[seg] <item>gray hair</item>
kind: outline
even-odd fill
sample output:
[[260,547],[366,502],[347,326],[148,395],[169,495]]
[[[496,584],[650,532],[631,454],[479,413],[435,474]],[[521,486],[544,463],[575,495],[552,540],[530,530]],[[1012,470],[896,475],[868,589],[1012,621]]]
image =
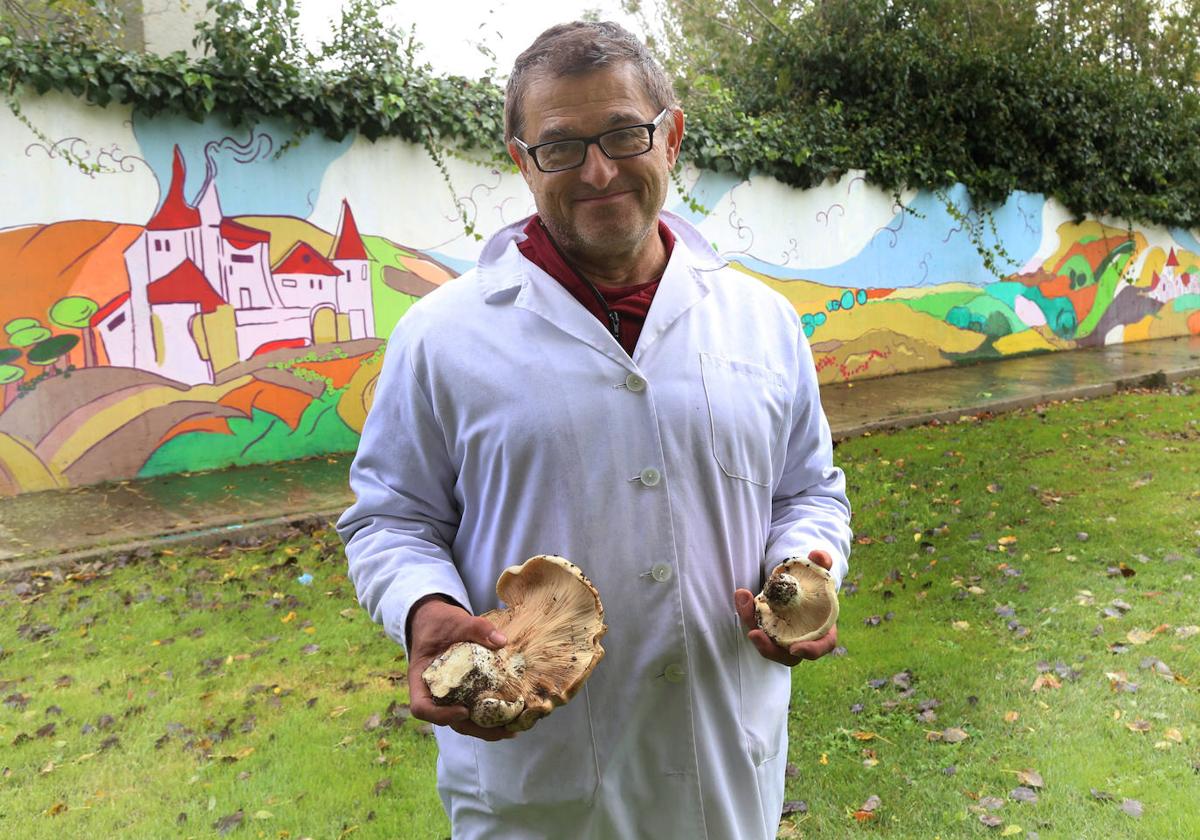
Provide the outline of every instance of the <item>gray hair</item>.
[[542,33],[516,60],[506,88],[504,116],[505,120],[505,142],[509,141],[524,129],[523,99],[531,77],[543,72],[553,76],[577,76],[625,63],[631,64],[641,77],[646,93],[657,111],[677,105],[675,93],[670,80],[642,42],[617,23],[576,21],[551,27]]

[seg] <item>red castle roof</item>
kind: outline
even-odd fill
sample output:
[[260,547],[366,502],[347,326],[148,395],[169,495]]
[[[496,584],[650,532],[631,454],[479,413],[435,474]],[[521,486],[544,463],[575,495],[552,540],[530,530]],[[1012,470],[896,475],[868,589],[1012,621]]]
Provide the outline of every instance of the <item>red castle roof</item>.
[[272,273],[277,275],[288,274],[311,275],[340,276],[343,272],[330,262],[305,241],[298,241],[280,260],[272,269]]
[[1179,265],[1174,248],[1172,247],[1169,253],[1168,259],[1166,263],[1167,266],[1176,267]]
[[343,198],[343,206],[339,229],[330,252],[330,258],[337,260],[368,260],[368,255],[360,235],[353,215],[347,201]]
[[130,296],[130,292],[125,292],[115,297],[93,314],[89,321],[89,326],[94,327],[98,326],[126,302]]
[[222,218],[219,227],[220,236],[235,247],[244,250],[257,244],[270,242],[270,233],[247,226],[230,218]]
[[185,177],[185,166],[182,154],[177,144],[174,148],[174,158],[172,166],[172,176],[166,197],[158,210],[145,226],[149,230],[176,230],[197,227],[201,224],[199,212],[184,201],[183,192]]
[[199,305],[203,313],[208,314],[226,303],[212,288],[198,267],[189,259],[185,259],[182,263],[162,278],[149,284],[147,288],[149,304],[191,303]]

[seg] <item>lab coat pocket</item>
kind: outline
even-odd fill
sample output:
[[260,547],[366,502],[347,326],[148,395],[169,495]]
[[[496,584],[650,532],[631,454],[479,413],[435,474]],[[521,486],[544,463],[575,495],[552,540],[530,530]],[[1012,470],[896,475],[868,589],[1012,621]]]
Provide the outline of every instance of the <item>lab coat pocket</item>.
[[590,705],[585,687],[570,703],[559,708],[528,731],[508,740],[495,742],[474,741],[481,797],[497,813],[533,805],[591,805],[600,779],[589,710]]
[[767,487],[772,479],[772,447],[781,432],[785,409],[785,384],[783,375],[764,366],[750,362],[701,353],[702,380],[710,417],[714,459],[727,476]]
[[788,708],[791,690],[790,670],[763,658],[748,640],[743,639],[738,646],[740,709],[743,729],[752,762],[759,767],[786,753]]

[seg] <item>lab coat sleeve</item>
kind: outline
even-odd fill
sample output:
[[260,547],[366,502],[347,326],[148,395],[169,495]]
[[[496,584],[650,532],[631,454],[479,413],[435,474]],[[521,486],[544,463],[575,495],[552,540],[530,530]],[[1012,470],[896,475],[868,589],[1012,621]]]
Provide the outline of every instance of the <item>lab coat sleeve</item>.
[[831,434],[821,403],[811,351],[802,330],[797,333],[797,384],[793,398],[790,432],[787,441],[782,475],[773,493],[771,522],[767,544],[764,579],[776,565],[792,557],[807,556],[810,551],[821,549],[829,553],[833,561],[830,571],[839,587],[847,571],[852,535],[850,527],[850,505],[846,495],[844,473],[833,464]]
[[428,397],[413,369],[414,341],[400,321],[389,342],[375,395],[350,472],[350,486],[357,499],[338,520],[337,529],[345,545],[349,575],[360,602],[390,637],[407,649],[406,626],[410,610],[419,599],[432,594],[446,595],[472,611],[465,587],[455,566],[450,548],[459,525],[459,510],[454,497],[455,471],[448,455],[445,437]]

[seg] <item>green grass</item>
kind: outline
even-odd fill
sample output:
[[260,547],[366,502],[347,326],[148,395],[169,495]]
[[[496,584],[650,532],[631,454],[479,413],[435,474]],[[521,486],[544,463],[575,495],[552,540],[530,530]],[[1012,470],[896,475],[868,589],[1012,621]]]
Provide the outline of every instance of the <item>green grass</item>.
[[[1178,632],[1200,622],[1200,395],[1180,388],[1055,405],[993,418],[854,439],[836,450],[849,481],[858,538],[838,622],[845,653],[795,670],[788,797],[808,806],[782,822],[781,837],[889,837],[1194,838],[1200,835],[1200,637]],[[272,546],[159,555],[43,576],[17,575],[0,588],[0,757],[0,835],[26,838],[219,836],[222,818],[242,812],[231,838],[442,838],[449,832],[433,786],[434,744],[418,722],[388,711],[405,699],[403,658],[356,605],[333,532],[322,531]],[[1045,782],[1032,805],[1010,799],[1021,770],[1035,770]],[[929,738],[952,727],[969,736],[955,744]],[[1137,692],[1115,691],[1110,675],[1122,672]],[[1140,819],[1121,811],[1124,798],[1142,803]],[[1102,615],[1115,599],[1130,605],[1122,616]],[[1173,679],[1141,665],[1163,661]],[[1044,669],[1058,683],[1032,688]],[[980,823],[980,812],[1000,818],[994,829]],[[873,795],[879,807],[854,814]]]

